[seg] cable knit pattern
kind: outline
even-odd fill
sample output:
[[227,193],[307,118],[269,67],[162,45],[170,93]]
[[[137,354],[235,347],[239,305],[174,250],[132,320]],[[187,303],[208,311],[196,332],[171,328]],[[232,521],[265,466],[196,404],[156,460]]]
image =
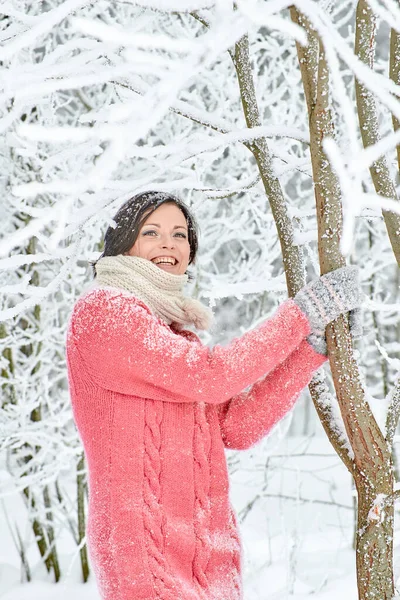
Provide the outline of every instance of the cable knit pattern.
[[291,407],[299,393],[326,358],[316,353],[305,339],[311,330],[307,319],[292,300],[286,301],[269,320],[223,347],[218,345],[211,349],[203,345],[194,333],[174,329],[131,293],[113,288],[95,288],[83,295],[74,306],[67,335],[67,364],[73,413],[84,447],[89,473],[89,500],[88,539],[91,558],[103,600],[241,600],[241,550],[236,520],[229,501],[229,484],[224,448],[247,448],[262,438]]
[[238,528],[235,517],[233,512],[231,510],[229,524],[231,539],[233,543],[233,549],[231,553],[231,558],[233,566],[232,569],[232,583],[238,598],[240,597],[241,591],[241,557],[240,546],[241,548],[240,538],[238,532]]
[[210,542],[208,537],[210,517],[210,474],[209,463],[210,443],[211,441],[209,427],[205,415],[205,403],[197,403],[194,408],[195,423],[194,434],[194,446],[193,450],[194,462],[195,507],[194,510],[194,526],[196,538],[195,553],[193,564],[193,574],[202,589],[206,589],[208,585],[206,574],[206,569],[210,554]]
[[161,486],[160,482],[161,472],[161,463],[160,456],[161,440],[160,427],[163,412],[161,403],[159,411],[154,408],[155,401],[147,400],[145,407],[144,452],[144,465],[143,512],[145,531],[145,537],[148,553],[150,571],[154,579],[155,588],[159,597],[173,600],[176,596],[175,583],[168,571],[163,550],[164,538],[162,529],[163,523],[163,518],[161,500]]

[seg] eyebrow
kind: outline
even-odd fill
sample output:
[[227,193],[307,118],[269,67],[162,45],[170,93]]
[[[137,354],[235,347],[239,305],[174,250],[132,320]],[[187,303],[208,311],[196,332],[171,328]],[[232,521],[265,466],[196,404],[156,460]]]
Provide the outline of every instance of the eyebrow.
[[[161,225],[153,223],[146,223],[146,224],[142,226],[155,226],[159,228],[161,227]],[[187,229],[187,227],[183,226],[182,226],[177,225],[173,227],[173,230],[180,228]]]

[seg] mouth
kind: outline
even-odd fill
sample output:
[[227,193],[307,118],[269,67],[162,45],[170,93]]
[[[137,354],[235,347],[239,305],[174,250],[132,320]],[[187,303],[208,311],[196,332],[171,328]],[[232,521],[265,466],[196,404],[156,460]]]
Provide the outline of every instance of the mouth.
[[174,268],[178,263],[177,259],[176,259],[172,257],[157,257],[151,260],[151,262],[160,268],[166,270],[173,270]]

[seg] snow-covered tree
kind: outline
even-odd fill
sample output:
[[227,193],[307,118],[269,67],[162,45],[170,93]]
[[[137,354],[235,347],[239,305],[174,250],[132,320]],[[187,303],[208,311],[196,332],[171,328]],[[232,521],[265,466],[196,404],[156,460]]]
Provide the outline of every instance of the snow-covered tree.
[[[79,549],[84,580],[88,575],[84,539],[84,513],[86,498],[82,452],[72,423],[63,352],[65,329],[72,303],[92,278],[88,261],[99,256],[102,233],[118,207],[133,194],[146,189],[169,190],[183,197],[192,206],[201,226],[200,257],[193,271],[192,293],[215,306],[218,327],[204,337],[204,342],[225,342],[267,316],[288,293],[292,297],[305,282],[306,270],[311,278],[349,262],[359,265],[366,295],[364,336],[354,349],[344,317],[326,329],[331,371],[317,376],[309,387],[312,399],[330,441],[355,480],[358,494],[357,563],[360,599],[391,598],[394,593],[392,550],[394,486],[392,446],[399,413],[399,309],[400,211],[397,199],[396,147],[400,146],[399,57],[400,10],[394,2],[379,0],[337,3],[299,0],[293,4],[268,1],[100,0],[94,3],[75,0],[35,2],[8,0],[3,8],[0,57],[3,71],[0,110],[2,192],[1,213],[0,267],[2,276],[0,347],[2,399],[2,447],[9,476],[4,485],[4,493],[21,493],[28,507],[34,537],[46,568],[60,578],[57,541],[68,531]],[[33,540],[18,530],[16,537],[26,577],[32,577],[24,550]],[[77,489],[70,486],[73,471]],[[380,41],[375,57],[375,35]]]

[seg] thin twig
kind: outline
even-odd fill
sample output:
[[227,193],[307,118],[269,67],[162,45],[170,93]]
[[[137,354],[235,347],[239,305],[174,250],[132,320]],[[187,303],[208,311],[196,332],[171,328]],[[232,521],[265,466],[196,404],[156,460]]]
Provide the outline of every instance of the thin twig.
[[386,439],[389,445],[392,446],[397,427],[400,415],[400,376],[393,390],[390,403],[387,414],[386,427]]

